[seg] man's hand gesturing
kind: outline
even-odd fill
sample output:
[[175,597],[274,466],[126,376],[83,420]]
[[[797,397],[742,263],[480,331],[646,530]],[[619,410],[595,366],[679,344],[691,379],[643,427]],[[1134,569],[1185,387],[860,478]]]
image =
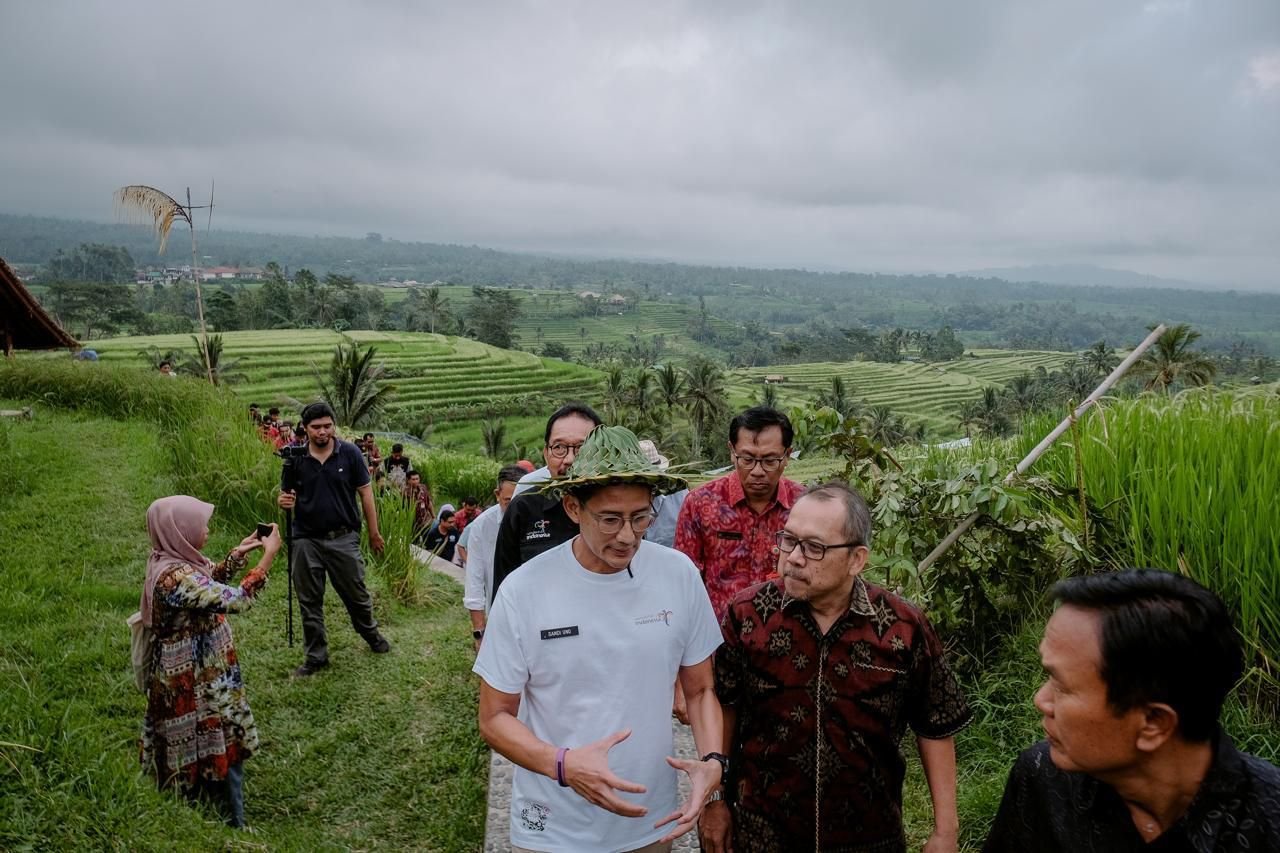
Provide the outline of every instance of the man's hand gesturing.
[[655,824],[655,828],[674,821],[675,825],[670,833],[660,841],[666,842],[674,840],[696,826],[708,796],[721,783],[722,766],[718,761],[710,760],[706,761],[679,759],[668,757],[667,762],[673,767],[687,773],[691,782],[691,793],[681,810],[674,812]]
[[640,794],[647,792],[644,786],[620,778],[611,771],[608,764],[608,752],[613,746],[629,737],[632,731],[628,729],[613,734],[585,746],[571,749],[564,756],[564,776],[570,787],[586,800],[613,813],[629,817],[641,817],[647,813],[647,808],[625,801],[616,795],[615,791]]

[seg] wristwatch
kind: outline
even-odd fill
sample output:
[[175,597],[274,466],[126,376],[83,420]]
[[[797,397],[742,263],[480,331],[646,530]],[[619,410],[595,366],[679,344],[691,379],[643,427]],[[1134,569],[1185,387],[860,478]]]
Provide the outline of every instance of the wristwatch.
[[479,640],[483,638],[484,634],[484,629],[477,629],[472,632],[473,639]]
[[723,800],[723,788],[719,788],[712,792],[707,798],[705,802],[708,804],[715,802],[719,802]]
[[721,766],[722,774],[721,776],[722,782],[727,780],[729,772],[729,761],[728,757],[720,753],[712,752],[703,756],[700,760],[704,762],[713,760],[718,762]]

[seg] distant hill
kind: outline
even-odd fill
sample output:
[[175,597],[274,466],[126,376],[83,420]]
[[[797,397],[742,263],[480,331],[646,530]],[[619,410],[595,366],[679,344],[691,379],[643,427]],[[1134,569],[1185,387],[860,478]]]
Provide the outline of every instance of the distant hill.
[[1125,270],[1115,269],[1086,264],[1062,264],[996,268],[966,271],[960,275],[982,278],[994,278],[1012,282],[1042,283],[1127,289],[1132,288],[1167,288],[1197,290],[1219,290],[1227,289],[1219,285],[1166,278]]
[[[485,285],[527,289],[632,294],[646,302],[680,303],[743,328],[803,333],[816,326],[882,331],[897,328],[934,330],[948,324],[967,345],[1042,350],[1081,349],[1101,339],[1120,346],[1140,340],[1151,322],[1191,322],[1203,333],[1202,346],[1224,351],[1238,342],[1280,356],[1280,294],[1216,289],[1127,272],[1082,266],[1029,267],[956,275],[859,273],[563,258],[500,251],[482,247],[390,240],[373,233],[361,238],[315,237],[215,230],[199,237],[203,266],[260,267],[273,260],[291,272],[305,266],[320,276],[333,271],[370,283],[395,279],[460,286]],[[144,227],[0,214],[0,256],[20,264],[44,264],[60,249],[70,251],[83,242],[125,246],[139,265],[157,264],[155,237]],[[722,353],[737,350],[742,363],[765,363],[749,350],[760,332],[751,330],[739,339],[713,342]],[[185,262],[178,238],[164,260],[172,266]]]

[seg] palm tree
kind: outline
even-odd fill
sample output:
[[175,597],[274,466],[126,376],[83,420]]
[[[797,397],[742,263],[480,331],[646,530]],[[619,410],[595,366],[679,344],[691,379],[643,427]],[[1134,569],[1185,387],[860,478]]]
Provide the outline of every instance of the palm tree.
[[482,421],[481,432],[485,452],[490,458],[499,459],[504,455],[505,447],[506,425],[502,420]]
[[327,376],[313,365],[321,395],[334,409],[339,425],[353,427],[368,425],[376,421],[393,394],[394,386],[383,384],[382,379],[385,374],[385,366],[380,362],[375,362],[376,348],[372,345],[362,352],[354,341],[336,345]]
[[1036,409],[1043,402],[1043,387],[1030,372],[1024,372],[1012,378],[1004,390],[1004,396],[1013,412],[1018,415],[1026,414]]
[[[224,346],[222,334],[215,334],[208,337],[206,342],[207,364],[198,357],[187,356],[178,367],[179,371],[194,376],[206,375],[213,384],[232,384],[248,380],[244,372],[238,372],[240,359],[223,359]],[[201,340],[193,334],[192,339],[199,353]]]
[[772,383],[766,382],[763,386],[759,402],[759,405],[770,408],[777,409],[779,405],[779,398],[776,385]]
[[441,292],[439,286],[429,286],[425,290],[421,309],[428,319],[428,331],[434,334],[438,325],[443,326],[449,317],[448,299]]
[[657,389],[658,397],[667,409],[668,421],[670,421],[675,406],[681,402],[684,391],[684,378],[682,374],[674,365],[668,363],[655,368],[655,373],[657,380]]
[[606,368],[604,387],[604,405],[607,417],[608,423],[617,423],[619,410],[625,405],[627,394],[627,387],[626,378],[622,366],[615,361]]
[[961,409],[960,422],[965,429],[967,435],[971,435],[971,429],[976,428],[980,433],[997,436],[1006,435],[1010,428],[1010,422],[1001,405],[1000,399],[995,389],[987,386],[983,391],[983,397],[965,404]]
[[1189,348],[1201,335],[1184,322],[1171,327],[1160,336],[1152,347],[1148,349],[1132,368],[1137,378],[1146,377],[1145,390],[1167,390],[1175,384],[1197,387],[1209,384],[1216,372],[1216,364],[1205,353]]
[[1098,383],[1098,377],[1093,367],[1079,361],[1069,361],[1060,371],[1056,371],[1053,375],[1054,383],[1068,399],[1077,403],[1083,401],[1096,387]]
[[1084,363],[1091,367],[1098,376],[1106,376],[1118,365],[1120,360],[1116,354],[1114,348],[1107,346],[1105,340],[1100,340],[1084,352],[1081,357]]
[[869,407],[861,418],[863,430],[867,436],[877,443],[886,446],[901,444],[914,436],[914,429],[900,416],[894,413],[888,405],[879,404]]
[[629,377],[630,388],[627,397],[628,402],[642,415],[647,413],[653,402],[654,390],[654,378],[652,373],[643,366],[632,371]]
[[852,415],[857,406],[847,392],[843,380],[840,376],[832,376],[830,389],[825,389],[818,394],[816,401],[818,407],[828,406],[841,415]]
[[692,448],[694,457],[700,457],[702,442],[709,426],[726,412],[728,407],[725,393],[723,372],[718,364],[703,357],[695,357],[685,371],[685,392],[682,398],[692,426]]

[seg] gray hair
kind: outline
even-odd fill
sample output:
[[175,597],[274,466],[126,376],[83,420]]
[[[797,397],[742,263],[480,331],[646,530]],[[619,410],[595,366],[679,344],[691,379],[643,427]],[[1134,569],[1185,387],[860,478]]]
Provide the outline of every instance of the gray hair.
[[870,548],[872,532],[870,513],[865,499],[856,491],[843,481],[835,480],[809,488],[802,496],[823,502],[840,501],[845,509],[843,532],[846,541],[859,543]]

